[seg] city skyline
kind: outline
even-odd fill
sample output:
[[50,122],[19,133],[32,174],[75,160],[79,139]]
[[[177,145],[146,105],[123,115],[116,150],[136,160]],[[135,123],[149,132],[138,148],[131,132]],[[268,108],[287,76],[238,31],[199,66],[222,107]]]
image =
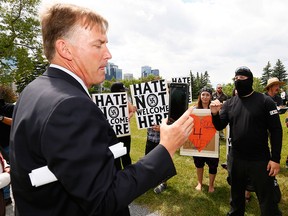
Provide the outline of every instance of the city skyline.
[[[127,79],[134,79],[132,78],[138,79],[139,77],[134,77],[133,73],[123,73],[121,67],[120,67],[112,62],[110,61],[109,60],[105,69],[105,79],[108,80],[114,79],[118,80]],[[143,66],[141,66],[140,75],[140,78],[150,76],[148,75],[160,76],[160,74],[159,69],[152,69],[152,67],[147,65]]]

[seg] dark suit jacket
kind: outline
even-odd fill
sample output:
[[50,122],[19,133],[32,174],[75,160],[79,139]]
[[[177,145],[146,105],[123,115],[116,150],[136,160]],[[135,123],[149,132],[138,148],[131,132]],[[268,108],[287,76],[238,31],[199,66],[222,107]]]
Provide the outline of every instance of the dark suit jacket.
[[[117,142],[115,134],[99,108],[93,102],[79,83],[68,74],[58,69],[50,67],[45,73],[27,86],[20,96],[14,110],[11,134],[11,149],[10,153],[11,161],[11,179],[16,208],[19,216],[30,215],[44,216],[49,215],[53,216],[114,215],[124,215],[123,210],[137,197],[164,180],[176,174],[172,159],[166,149],[160,145],[153,151],[135,164],[128,167],[120,172],[115,169],[113,156],[108,147]],[[46,165],[59,180],[39,187],[33,187],[28,176],[32,170]]]

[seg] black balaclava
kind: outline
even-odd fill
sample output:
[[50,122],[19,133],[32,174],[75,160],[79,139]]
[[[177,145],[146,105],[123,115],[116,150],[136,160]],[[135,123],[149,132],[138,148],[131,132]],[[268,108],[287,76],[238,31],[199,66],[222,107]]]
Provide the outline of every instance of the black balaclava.
[[237,93],[239,97],[243,97],[250,94],[253,90],[252,86],[253,84],[253,75],[249,68],[245,66],[237,68],[235,72],[235,76],[240,75],[248,77],[246,80],[235,80],[234,84],[237,91]]

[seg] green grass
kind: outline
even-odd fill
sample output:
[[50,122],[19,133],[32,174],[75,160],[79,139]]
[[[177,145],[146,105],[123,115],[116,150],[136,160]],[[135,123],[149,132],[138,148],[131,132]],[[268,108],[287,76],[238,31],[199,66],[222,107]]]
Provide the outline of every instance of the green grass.
[[[222,168],[220,164],[226,161],[226,147],[224,142],[220,142],[220,159],[217,176],[215,182],[215,193],[208,193],[208,171],[207,164],[204,168],[204,187],[201,192],[194,190],[197,183],[196,170],[192,157],[184,156],[179,156],[179,151],[175,154],[173,159],[177,170],[177,175],[168,180],[168,188],[163,193],[156,195],[152,189],[147,192],[135,200],[136,203],[146,207],[152,212],[157,211],[164,216],[189,216],[194,215],[201,216],[222,215],[226,215],[229,210],[229,195],[230,187],[226,181],[227,171]],[[288,170],[286,170],[285,165],[286,158],[288,154],[288,129],[284,124],[285,114],[280,116],[283,127],[283,141],[281,165],[281,170],[277,177],[282,193],[282,199],[280,205],[283,215],[288,215]],[[131,148],[131,156],[134,163],[144,156],[146,139],[146,130],[138,130],[136,123],[135,118],[131,118],[131,135],[132,139]],[[246,206],[246,215],[249,216],[260,215],[260,213],[257,198],[255,193],[252,193],[251,201]]]

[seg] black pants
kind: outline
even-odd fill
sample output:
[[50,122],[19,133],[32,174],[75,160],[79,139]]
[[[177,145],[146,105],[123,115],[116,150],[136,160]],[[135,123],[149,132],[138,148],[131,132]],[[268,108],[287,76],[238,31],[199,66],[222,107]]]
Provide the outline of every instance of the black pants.
[[131,164],[130,150],[131,144],[131,136],[129,135],[130,136],[126,136],[117,138],[119,142],[123,142],[124,143],[124,147],[128,148],[127,149],[127,154],[120,157],[116,159],[115,160],[115,165],[117,169],[117,170],[121,170],[123,166],[123,168],[124,168],[129,165]]
[[231,196],[230,201],[231,209],[228,215],[239,216],[244,216],[245,208],[245,192],[247,181],[247,179],[250,179],[253,186],[254,186],[255,190],[258,200],[261,212],[261,216],[277,216],[282,214],[278,207],[278,204],[273,195],[274,191],[274,177],[269,176],[269,172],[266,170],[267,168],[268,161],[248,161],[234,158],[229,154],[228,161],[228,169],[231,175]]
[[145,154],[146,155],[156,147],[159,143],[156,143],[151,141],[147,139],[146,141]]

